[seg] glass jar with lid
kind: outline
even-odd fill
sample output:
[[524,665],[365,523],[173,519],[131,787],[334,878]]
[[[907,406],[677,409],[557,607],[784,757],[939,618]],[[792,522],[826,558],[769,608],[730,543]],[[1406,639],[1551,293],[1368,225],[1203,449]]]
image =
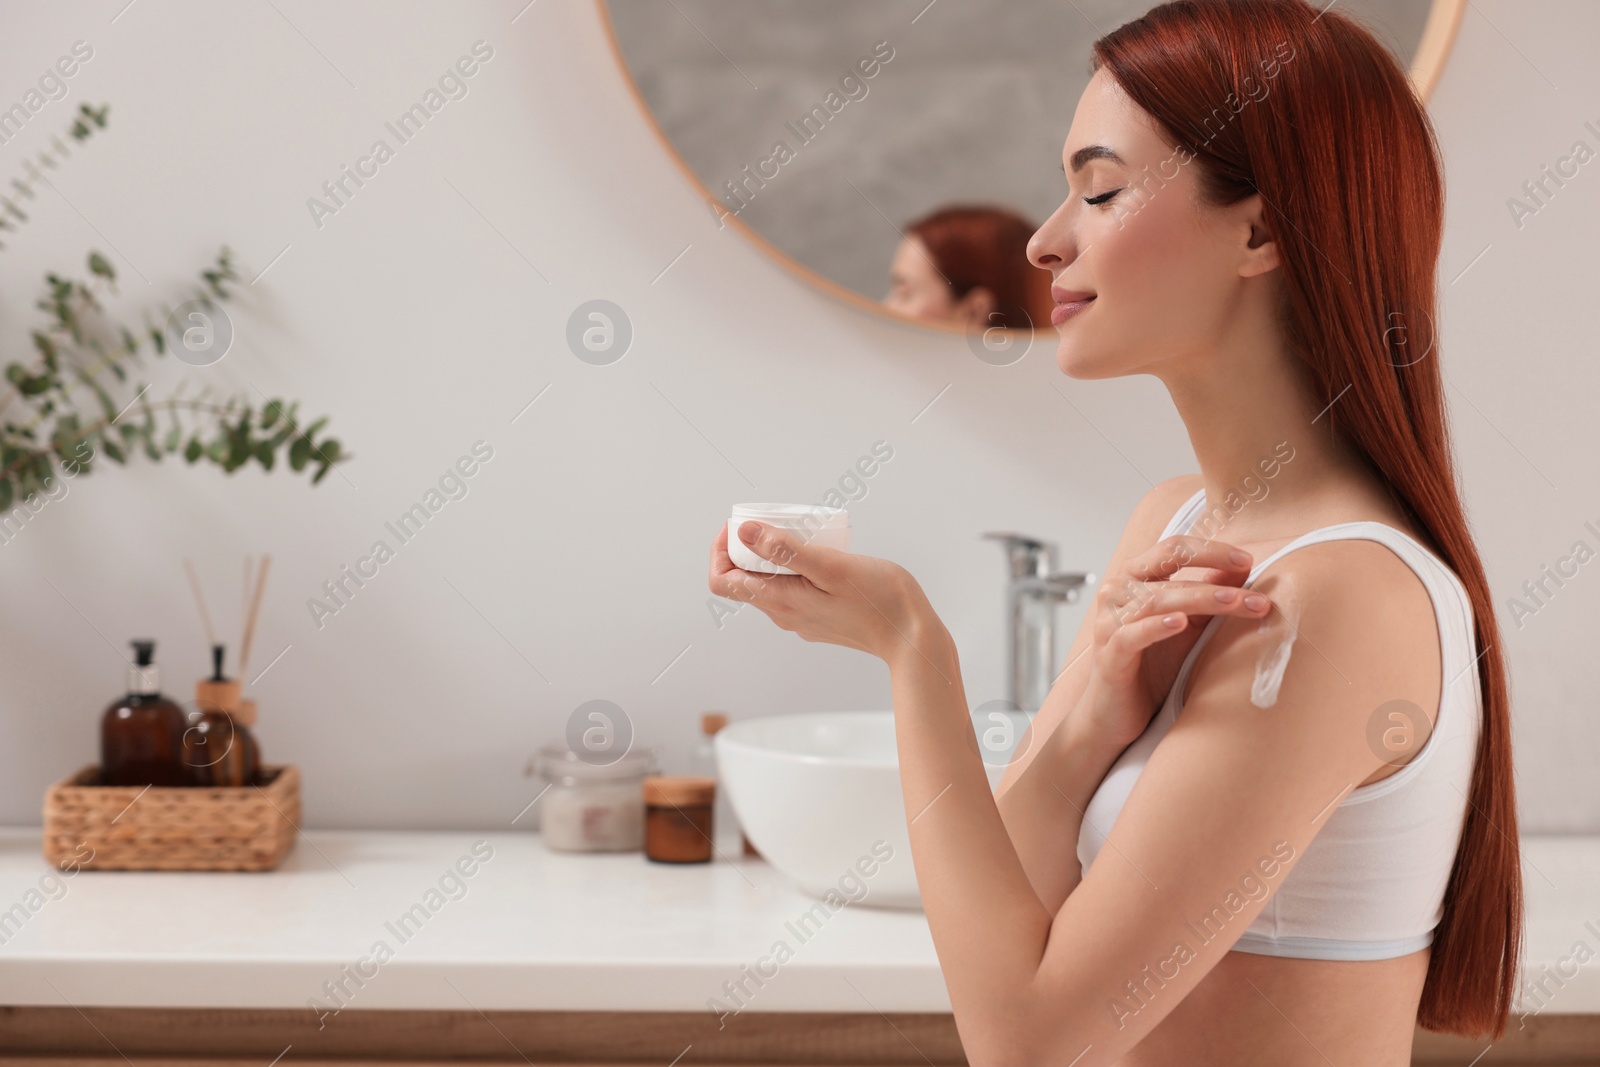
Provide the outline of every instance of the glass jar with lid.
[[638,851],[643,847],[645,807],[642,788],[644,779],[658,772],[654,750],[631,751],[607,763],[592,763],[580,758],[564,745],[554,744],[540,749],[533,762],[538,775],[548,783],[539,801],[541,828],[547,848],[558,851]]

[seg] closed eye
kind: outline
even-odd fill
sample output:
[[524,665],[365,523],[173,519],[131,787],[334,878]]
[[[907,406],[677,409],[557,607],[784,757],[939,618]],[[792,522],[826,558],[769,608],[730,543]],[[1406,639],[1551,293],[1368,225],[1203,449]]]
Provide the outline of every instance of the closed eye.
[[1108,202],[1116,196],[1121,190],[1113,190],[1095,197],[1089,197],[1084,199],[1085,203],[1091,205],[1100,205]]

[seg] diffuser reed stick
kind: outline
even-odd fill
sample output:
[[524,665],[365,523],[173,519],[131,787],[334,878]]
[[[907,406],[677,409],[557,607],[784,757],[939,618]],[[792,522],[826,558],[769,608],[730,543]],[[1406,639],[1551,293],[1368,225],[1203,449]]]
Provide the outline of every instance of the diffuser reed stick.
[[200,584],[191,560],[185,557],[183,564],[205,627],[208,643],[212,645],[217,644],[214,629],[201,589]]
[[242,642],[239,671],[240,680],[245,680],[254,632],[262,601],[265,583],[271,560],[271,555],[263,554],[248,615],[245,624]]

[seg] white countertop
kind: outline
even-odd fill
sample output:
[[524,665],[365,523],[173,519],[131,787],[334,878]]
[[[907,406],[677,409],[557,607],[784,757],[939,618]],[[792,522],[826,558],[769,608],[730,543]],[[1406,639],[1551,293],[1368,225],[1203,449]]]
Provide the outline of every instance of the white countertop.
[[[836,911],[803,894],[763,861],[748,859],[679,866],[651,863],[640,854],[573,854],[548,851],[538,833],[308,831],[274,873],[78,871],[17,926],[0,927],[0,1004],[159,1007],[305,1008],[313,995],[337,1008],[323,987],[385,942],[393,958],[363,965],[364,985],[344,978],[351,1009],[707,1011],[712,996],[734,1008],[723,983],[744,981],[748,1011],[950,1011],[924,914],[847,905]],[[0,919],[50,872],[36,828],[0,829]],[[446,893],[424,899],[476,840],[487,842],[493,856]],[[401,915],[418,903],[437,908],[419,925],[398,928]],[[780,940],[793,952],[784,963],[771,958]],[[799,922],[815,905],[821,912],[806,926]]]
[[[923,913],[849,905],[798,925],[817,904],[759,859],[673,867],[650,863],[639,854],[565,854],[548,851],[536,833],[309,831],[275,873],[79,872],[50,887],[37,828],[0,829],[0,1005],[304,1008],[311,997],[355,1009],[706,1011],[713,996],[734,1008],[723,983],[744,982],[749,1011],[949,1012],[949,1003]],[[1600,837],[1524,839],[1528,980],[1550,969],[1543,1000],[1524,998],[1520,1011],[1600,1014]],[[430,899],[426,896],[478,840],[493,848],[492,857]],[[402,913],[420,903],[428,918],[403,931],[397,925]],[[334,1001],[323,984],[342,981],[348,993]],[[380,964],[373,954],[380,941],[393,956]]]

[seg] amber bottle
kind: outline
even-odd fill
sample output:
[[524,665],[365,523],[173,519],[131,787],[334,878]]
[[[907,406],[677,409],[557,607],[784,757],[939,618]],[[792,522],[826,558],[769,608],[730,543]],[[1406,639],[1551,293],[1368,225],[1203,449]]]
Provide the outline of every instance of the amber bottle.
[[196,689],[197,711],[190,715],[187,729],[182,734],[181,757],[185,785],[207,787],[241,787],[255,784],[259,773],[259,754],[257,745],[241,714],[240,683],[223,676],[224,645],[214,645],[213,650],[214,676],[198,681]]
[[101,784],[115,786],[174,786],[183,784],[179,754],[187,718],[180,707],[159,692],[159,671],[153,660],[154,640],[134,640],[135,661],[128,666],[128,694],[109,706],[102,719],[101,740]]

